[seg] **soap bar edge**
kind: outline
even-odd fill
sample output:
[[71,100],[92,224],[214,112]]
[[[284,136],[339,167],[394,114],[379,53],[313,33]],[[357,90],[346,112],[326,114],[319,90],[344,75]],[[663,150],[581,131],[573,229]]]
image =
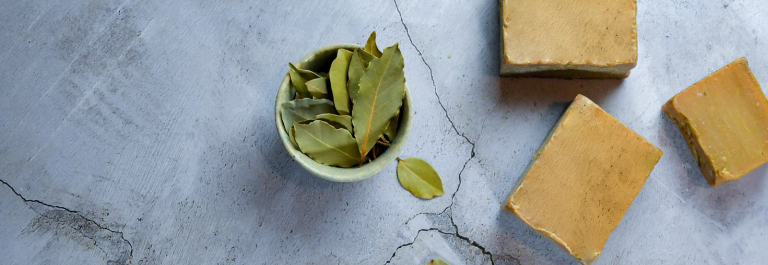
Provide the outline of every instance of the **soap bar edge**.
[[[534,156],[526,169],[521,175],[516,184],[508,196],[503,208],[510,213],[514,214],[530,228],[541,235],[557,243],[573,257],[583,264],[590,264],[597,260],[602,252],[602,248],[598,251],[594,257],[580,257],[578,253],[574,253],[567,243],[557,235],[540,226],[532,225],[519,210],[519,206],[514,203],[512,199],[515,193],[523,187],[523,182],[531,169],[537,164],[538,158],[548,145],[555,132],[562,127],[563,121],[573,114],[572,113],[577,110],[572,108],[576,102],[589,102],[613,119],[626,129],[635,133],[644,145],[649,147],[649,155],[655,156],[653,163],[654,165],[647,175],[642,176],[642,184],[633,197],[634,199],[639,194],[653,170],[663,156],[663,151],[658,147],[647,139],[638,134],[628,126],[608,113],[595,103],[579,93],[552,128],[545,138],[542,144]],[[609,231],[612,233],[616,226]],[[623,214],[619,222],[624,218]]]
[[701,147],[696,132],[688,125],[687,118],[681,113],[676,110],[674,102],[675,96],[662,106],[663,112],[676,124],[688,146],[691,153],[696,161],[703,176],[711,187],[715,187],[721,184],[717,182],[717,173],[711,163],[711,159]]
[[499,6],[500,58],[499,76],[503,77],[534,78],[584,79],[624,79],[630,76],[631,70],[637,66],[638,56],[637,15],[637,0],[633,0],[634,12],[632,38],[634,51],[631,60],[619,63],[609,64],[581,64],[572,62],[559,64],[534,63],[526,65],[513,62],[510,58],[505,47],[505,41],[507,38],[504,22],[504,5],[508,0],[498,0]]
[[575,101],[574,99],[569,105],[564,112],[558,119],[555,124],[551,128],[540,147],[531,159],[525,171],[521,174],[513,188],[508,195],[506,202],[503,208],[509,213],[513,214],[516,216],[530,228],[544,237],[556,243],[564,249],[570,255],[583,264],[587,264],[579,258],[575,257],[570,247],[561,239],[555,234],[545,229],[535,226],[527,221],[525,217],[518,210],[519,207],[513,203],[512,198],[513,196],[522,186],[523,181],[525,177],[534,166],[538,158],[543,150],[549,142],[549,139],[553,136],[555,132],[561,125],[563,121],[569,114],[569,112]]
[[[736,176],[724,173],[715,169],[712,158],[704,149],[701,145],[697,130],[691,126],[689,120],[682,112],[678,111],[676,104],[676,100],[678,96],[688,90],[701,84],[713,76],[734,67],[744,67],[751,83],[755,84],[760,93],[765,97],[765,95],[762,91],[761,87],[749,65],[748,60],[742,56],[700,79],[676,94],[666,103],[661,108],[669,118],[677,125],[698,165],[701,172],[711,187],[716,187],[722,184],[739,179],[746,174]],[[759,164],[745,171],[750,172],[763,165]]]

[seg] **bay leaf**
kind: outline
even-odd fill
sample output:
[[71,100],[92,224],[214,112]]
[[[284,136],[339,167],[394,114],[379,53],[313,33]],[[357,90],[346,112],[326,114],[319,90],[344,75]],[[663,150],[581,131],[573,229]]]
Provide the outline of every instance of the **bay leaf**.
[[377,158],[379,153],[378,150],[378,145],[374,145],[374,146],[368,156],[372,160]]
[[290,68],[289,73],[292,83],[297,92],[296,99],[304,98],[308,98],[312,95],[309,93],[305,84],[308,81],[316,78],[320,78],[320,76],[313,72],[308,70],[299,69],[291,63],[288,64]]
[[351,133],[353,132],[352,121],[352,117],[348,115],[341,115],[329,114],[325,113],[327,114],[321,114],[316,116],[316,119],[325,121],[331,123],[335,123],[339,124],[343,128],[347,130]]
[[382,52],[378,49],[376,42],[376,33],[374,30],[369,37],[366,44],[363,50],[379,58],[382,56]]
[[289,138],[292,143],[294,146],[295,147],[300,150],[298,144],[295,139],[295,129],[297,124],[308,124],[315,120],[306,120],[304,121],[300,121],[294,122],[289,132]]
[[308,91],[313,98],[320,99],[328,98],[328,92],[327,87],[328,79],[322,77],[320,78],[313,79],[307,82],[306,81],[306,86],[308,90]]
[[289,67],[301,75],[301,77],[307,80],[309,80],[317,78],[322,77],[321,75],[310,70],[302,69],[297,68],[296,66],[289,62]]
[[338,49],[336,57],[332,63],[330,68],[329,75],[331,83],[331,87],[334,103],[338,113],[342,115],[348,115],[350,112],[350,99],[347,90],[347,81],[348,75],[347,75],[352,57],[352,52],[345,49]]
[[388,147],[389,145],[390,147],[391,143],[386,137],[381,136],[383,137],[380,137],[378,141],[377,140],[377,144],[380,144]]
[[355,140],[347,130],[341,129],[337,129],[325,122],[320,120],[316,120],[308,124],[296,124],[296,140],[300,148],[300,150],[319,163],[330,166],[350,167],[360,163],[360,159],[357,155],[357,144]]
[[388,126],[384,133],[384,134],[387,138],[389,141],[393,141],[394,137],[396,137],[397,132],[399,125],[399,114],[396,115],[390,119]]
[[373,153],[375,158],[376,157],[380,156],[388,149],[388,145],[382,144],[382,142],[377,142],[372,152],[370,153]]
[[294,70],[293,69],[289,69],[289,75],[291,79],[291,83],[292,83],[296,91],[296,95],[295,97],[296,99],[307,98],[311,96],[307,90],[304,79]]
[[440,259],[434,259],[427,265],[449,265],[448,263]]
[[411,158],[403,159],[397,158],[398,162],[397,171],[398,179],[403,187],[415,196],[424,199],[431,199],[438,196],[444,195],[444,191],[442,182],[440,176],[430,164],[423,160],[418,158]]
[[352,111],[354,134],[358,143],[361,160],[370,150],[385,131],[392,117],[396,115],[402,105],[405,93],[404,60],[397,44],[385,49],[381,58],[371,61],[360,80],[360,90],[353,101],[354,105]]
[[368,66],[370,61],[374,60],[376,57],[367,52],[359,49],[355,49],[351,58],[349,67],[348,74],[349,79],[347,84],[348,86],[348,93],[354,105],[354,98],[358,92],[359,88],[359,82],[365,70]]
[[318,99],[318,100],[306,98],[304,99],[297,99],[281,104],[281,118],[286,132],[290,133],[290,130],[293,126],[294,122],[298,122],[316,119],[317,115],[325,113],[335,113],[335,109],[333,105],[333,102],[327,99]]
[[295,139],[295,128],[296,127],[292,126],[289,131],[289,138],[292,143],[295,146],[293,147],[299,148],[298,144]]

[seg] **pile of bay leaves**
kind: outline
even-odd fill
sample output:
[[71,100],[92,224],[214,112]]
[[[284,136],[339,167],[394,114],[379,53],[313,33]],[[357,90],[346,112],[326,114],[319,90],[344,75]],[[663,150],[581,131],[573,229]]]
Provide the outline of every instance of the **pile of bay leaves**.
[[[344,167],[361,166],[382,154],[390,145],[397,135],[400,113],[405,95],[404,59],[397,43],[380,51],[376,44],[374,31],[369,38],[364,49],[339,49],[327,73],[299,69],[289,62],[289,75],[296,92],[295,99],[281,105],[281,116],[284,127],[295,147],[319,163],[330,166]],[[421,159],[411,158],[402,160],[398,158],[398,177],[405,188],[415,195],[422,198],[432,198],[444,194],[441,179],[433,167]]]

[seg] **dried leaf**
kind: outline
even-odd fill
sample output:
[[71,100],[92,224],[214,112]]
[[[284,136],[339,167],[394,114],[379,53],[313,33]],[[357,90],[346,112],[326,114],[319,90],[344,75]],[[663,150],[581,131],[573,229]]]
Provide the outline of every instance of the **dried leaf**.
[[295,139],[295,129],[297,124],[302,124],[306,125],[315,120],[306,120],[304,121],[300,121],[294,122],[289,132],[289,138],[290,140],[296,148],[300,150],[298,144]]
[[397,158],[398,162],[397,171],[398,179],[403,187],[417,197],[424,199],[431,199],[438,196],[444,195],[443,185],[439,175],[431,165],[425,161],[418,158],[411,158],[403,159]]
[[320,78],[313,79],[307,82],[306,81],[306,86],[308,90],[308,91],[313,98],[320,99],[328,98],[328,92],[327,87],[328,79],[322,77]]
[[342,128],[348,130],[351,134],[353,130],[352,123],[352,117],[348,115],[323,114],[321,114],[316,116],[316,119],[325,121],[334,126],[333,122],[339,124]]
[[285,130],[289,133],[294,123],[303,121],[316,119],[317,115],[327,113],[335,113],[335,109],[332,102],[327,99],[321,99],[317,100],[313,99],[297,99],[292,101],[286,102],[281,105],[281,116]]
[[296,98],[298,99],[303,98],[307,98],[311,97],[310,93],[309,93],[305,84],[307,81],[321,77],[313,72],[308,70],[304,70],[296,68],[292,63],[289,63],[290,71],[289,69],[289,74],[291,78],[291,81],[297,92]]
[[354,132],[359,148],[359,155],[362,160],[382,135],[388,126],[390,119],[398,113],[403,101],[405,90],[405,79],[403,70],[404,62],[397,43],[391,47],[386,48],[381,58],[372,61],[360,80],[360,90],[353,101],[354,105],[352,112]]
[[355,140],[347,130],[341,129],[337,129],[325,122],[320,120],[316,120],[306,125],[302,124],[296,124],[296,140],[300,148],[300,150],[319,163],[331,166],[350,167],[360,163],[360,159],[357,155],[357,144]]
[[296,127],[292,126],[289,131],[289,138],[290,140],[294,146],[294,147],[299,148],[298,144],[295,139],[295,128]]
[[367,41],[366,45],[364,48],[365,51],[379,58],[382,56],[382,52],[378,49],[376,42],[376,33],[374,30],[369,37]]
[[295,98],[298,99],[305,98],[309,98],[310,96],[309,92],[307,90],[304,79],[294,70],[290,68],[289,72],[290,78],[291,76],[291,81],[296,91],[296,95]]
[[378,145],[389,147],[392,144],[386,140],[386,139],[383,138],[383,137],[379,139],[376,143]]
[[334,104],[339,114],[344,115],[348,115],[350,112],[350,99],[347,90],[347,74],[352,56],[352,52],[344,49],[338,49],[336,58],[335,58],[331,65],[329,74]]
[[444,261],[440,259],[434,259],[427,265],[450,265]]
[[378,141],[374,148],[376,156],[380,156],[388,149],[389,145],[383,144],[379,142]]
[[350,99],[354,103],[354,99],[359,90],[359,82],[365,70],[368,66],[370,62],[376,58],[376,57],[365,51],[358,49],[356,49],[353,53],[350,63],[348,74],[349,79],[347,84],[348,86],[348,92]]
[[378,142],[377,142],[371,150],[366,157],[370,159],[371,160],[375,159],[383,154],[388,148],[388,146],[383,145]]
[[391,141],[396,137],[397,132],[399,124],[399,114],[391,118],[389,122],[388,126],[384,133],[384,134],[390,142]]

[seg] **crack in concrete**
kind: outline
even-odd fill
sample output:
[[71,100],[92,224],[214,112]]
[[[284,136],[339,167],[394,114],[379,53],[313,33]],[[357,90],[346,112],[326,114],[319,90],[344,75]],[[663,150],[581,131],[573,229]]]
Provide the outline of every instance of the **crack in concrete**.
[[[426,61],[421,52],[415,44],[412,39],[410,35],[409,30],[403,19],[402,15],[396,0],[393,0],[395,4],[398,13],[400,17],[401,22],[405,29],[407,35],[411,44],[417,52],[421,58],[424,64],[428,67],[430,74],[431,81],[439,104],[443,110],[447,119],[451,125],[456,134],[462,137],[472,146],[471,151],[471,155],[469,159],[465,162],[459,174],[458,178],[459,182],[456,190],[452,195],[452,202],[443,212],[450,208],[454,205],[455,201],[455,195],[459,190],[461,186],[462,181],[461,177],[467,165],[475,156],[475,143],[468,138],[465,134],[459,132],[457,128],[452,120],[448,114],[447,110],[444,106],[437,90],[432,71],[431,67]],[[408,220],[409,221],[417,216],[421,214],[437,214],[435,213],[421,213]]]
[[404,244],[401,245],[396,248],[392,255],[385,263],[386,264],[390,264],[392,259],[396,256],[397,251],[402,248],[408,246],[413,245],[420,234],[421,232],[432,231],[440,231],[436,228],[430,228],[428,229],[420,229],[417,233],[417,234],[411,242]]
[[452,128],[456,134],[464,138],[466,142],[472,146],[470,158],[464,164],[458,175],[458,185],[451,197],[451,204],[444,209],[441,213],[437,213],[425,212],[417,214],[406,221],[406,225],[415,218],[420,215],[447,215],[456,233],[450,233],[442,231],[436,228],[422,229],[418,231],[416,237],[409,243],[404,244],[397,247],[390,258],[385,264],[389,264],[391,260],[395,257],[398,250],[406,246],[412,245],[421,232],[428,231],[437,231],[446,235],[451,235],[465,241],[471,245],[481,250],[484,255],[488,255],[492,264],[494,264],[493,254],[484,247],[475,241],[465,236],[461,235],[452,215],[452,209],[455,203],[455,197],[460,189],[462,182],[462,176],[467,165],[475,156],[475,144],[466,134],[459,131],[450,116],[438,92],[434,77],[432,68],[427,62],[420,49],[414,43],[409,30],[404,20],[398,4],[397,0],[393,0],[400,19],[408,37],[409,41],[420,57],[422,61],[428,68],[433,88],[439,104],[443,111]]
[[472,240],[466,237],[459,234],[457,229],[456,233],[445,232],[437,228],[430,228],[426,229],[420,229],[417,234],[411,242],[398,246],[395,250],[392,255],[384,264],[390,264],[392,259],[396,256],[397,251],[402,248],[408,246],[413,245],[421,233],[422,232],[432,231],[436,231],[444,235],[454,236],[454,237],[458,238],[479,249],[484,255],[488,255],[492,265],[495,265],[492,253],[486,250],[483,246]]
[[[18,192],[8,183],[0,178],[0,182],[9,188],[13,193],[24,201],[27,206],[41,216],[59,222],[62,217],[58,216],[50,216],[53,215],[57,215],[56,211],[62,211],[76,216],[73,221],[71,218],[66,219],[75,224],[71,224],[68,226],[79,232],[84,237],[93,241],[95,246],[96,246],[104,253],[109,256],[110,253],[108,252],[98,244],[99,240],[92,235],[83,230],[89,228],[84,226],[90,224],[101,230],[107,231],[112,234],[119,235],[120,240],[127,244],[129,248],[128,259],[125,264],[131,263],[133,255],[133,248],[131,242],[125,238],[122,232],[110,229],[84,216],[77,211],[71,210],[65,207],[50,204],[37,200],[31,200],[26,198]],[[41,205],[56,210],[53,212],[41,212],[33,205]],[[77,223],[84,221],[84,225]],[[114,261],[110,260],[111,265]]]
[[430,65],[426,61],[421,51],[415,44],[412,39],[408,28],[403,19],[403,17],[396,0],[393,0],[402,24],[404,27],[407,35],[411,44],[417,52],[425,65],[426,65],[429,71],[431,80],[434,90],[436,96],[439,104],[444,112],[447,119],[450,123],[452,128],[456,133],[458,135],[464,138],[467,142],[473,146],[471,154],[472,159],[475,155],[474,148],[475,144],[463,133],[459,132],[459,131],[450,117],[446,108],[443,103],[437,90],[436,85],[434,80],[433,71]]
[[415,215],[408,219],[404,224],[405,225],[406,225],[417,217],[421,215],[434,215],[439,216],[445,214],[448,209],[450,209],[453,204],[452,202],[452,204],[445,208],[442,212],[438,213],[428,212],[422,212]]

